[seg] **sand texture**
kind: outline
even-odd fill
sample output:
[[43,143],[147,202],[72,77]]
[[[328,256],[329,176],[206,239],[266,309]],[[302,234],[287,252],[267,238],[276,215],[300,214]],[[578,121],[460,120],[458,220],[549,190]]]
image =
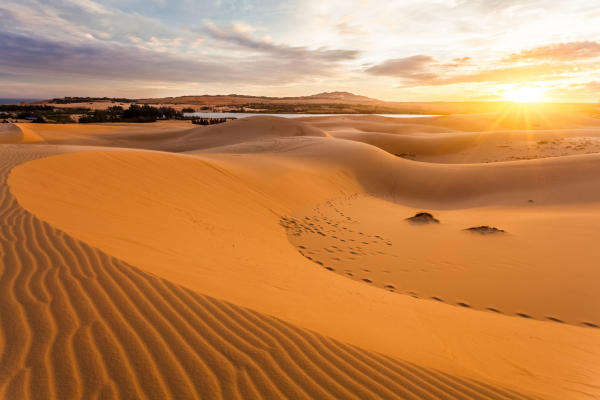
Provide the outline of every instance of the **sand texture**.
[[[0,399],[145,398],[149,399],[240,398],[588,399],[600,397],[600,302],[596,248],[600,222],[600,155],[591,151],[600,133],[600,120],[556,114],[535,116],[551,125],[528,130],[522,115],[486,114],[400,120],[378,117],[323,117],[289,120],[273,117],[253,117],[202,128],[174,122],[77,126],[31,124],[2,126],[0,137]],[[588,141],[586,153],[572,148],[546,158],[542,143],[527,160],[520,145],[544,141],[560,143]],[[485,151],[497,148],[504,160],[488,160]]]

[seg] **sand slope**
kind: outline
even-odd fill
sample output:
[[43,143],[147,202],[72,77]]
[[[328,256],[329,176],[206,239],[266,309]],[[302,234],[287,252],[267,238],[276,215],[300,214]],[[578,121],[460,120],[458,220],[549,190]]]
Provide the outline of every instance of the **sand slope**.
[[95,146],[127,148],[149,149],[173,152],[196,150],[245,142],[264,138],[304,136],[329,137],[324,131],[294,119],[268,116],[255,116],[227,122],[223,124],[204,126],[195,125],[188,121],[165,121],[149,124],[115,123],[97,124],[18,124],[18,128],[28,134],[24,137],[0,135],[0,143],[34,142],[61,145]]
[[11,167],[24,161],[59,153],[52,147],[26,151],[1,149],[0,186],[3,201],[0,207],[2,258],[0,324],[3,334],[0,350],[0,397],[8,399],[21,398],[175,398],[244,398],[447,398],[531,398],[509,390],[497,388],[475,380],[461,378],[357,348],[293,326],[280,320],[191,291],[147,273],[78,240],[44,222],[22,209],[8,190],[5,182]]
[[22,132],[17,125],[13,124],[6,124],[2,123],[4,124],[0,124],[0,143],[5,144],[15,143],[19,143],[23,140],[24,136]]
[[497,131],[510,130],[546,130],[569,129],[579,129],[600,128],[600,120],[589,117],[552,112],[546,112],[531,110],[527,111],[522,110],[518,111],[511,111],[500,113],[466,114],[459,114],[437,117],[432,117],[408,119],[404,122],[428,125],[447,128],[467,132]]
[[269,116],[254,116],[240,119],[221,124],[206,127],[194,137],[190,137],[180,141],[175,145],[162,146],[159,150],[179,152],[212,148],[216,147],[237,144],[262,139],[285,137],[302,137],[306,136],[319,137],[330,137],[324,131],[294,119]]
[[[339,276],[309,261],[289,245],[280,218],[336,197],[368,192],[400,198],[406,196],[406,201],[467,207],[484,202],[522,201],[523,191],[541,189],[531,185],[537,175],[523,175],[523,181],[511,180],[511,170],[516,164],[483,166],[501,168],[497,180],[485,178],[481,185],[472,185],[479,173],[478,168],[463,167],[465,179],[443,187],[436,184],[425,186],[427,175],[440,175],[434,168],[444,168],[453,175],[457,167],[414,163],[391,156],[375,148],[352,142],[301,138],[297,139],[277,139],[283,143],[270,153],[253,156],[224,155],[195,157],[148,152],[108,152],[66,155],[26,164],[13,170],[10,181],[19,201],[43,219],[84,241],[129,263],[192,289],[264,312],[342,340],[435,368],[447,368],[455,373],[468,374],[510,385],[517,384],[524,390],[539,390],[549,396],[560,386],[583,389],[580,384],[565,380],[564,376],[578,376],[576,382],[585,382],[586,369],[594,370],[597,353],[580,353],[578,368],[571,368],[562,355],[590,351],[600,340],[597,330],[579,328],[473,311],[399,295]],[[562,190],[542,187],[553,201],[561,201]],[[544,385],[535,384],[520,373],[524,367]],[[389,174],[390,163],[407,168]],[[598,199],[599,193],[589,193],[582,201]],[[412,181],[396,179],[395,174],[412,177]],[[504,338],[515,335],[521,338],[507,343]],[[569,169],[558,168],[569,181]],[[499,360],[497,352],[500,348],[504,358]],[[252,143],[239,148],[255,148]],[[460,364],[447,363],[458,358]],[[491,340],[492,331],[498,339]]]
[[600,125],[596,119],[555,113],[533,114],[511,113],[461,115],[402,119],[377,116],[360,117],[344,116],[301,118],[305,122],[325,130],[335,138],[357,141],[378,147],[392,154],[412,160],[437,163],[456,163],[460,164],[511,161],[596,153],[600,152]]
[[35,131],[29,128],[30,124],[0,124],[0,144],[34,143],[44,143],[43,138],[38,135]]
[[[348,115],[298,118],[298,120],[325,130],[356,130],[376,132],[402,132],[402,125],[423,125],[423,132],[447,132],[452,131],[475,132],[511,130],[527,130],[583,129],[600,128],[600,120],[589,117],[553,112],[544,112],[537,110],[528,110],[510,111],[498,113],[459,114],[431,117],[398,118],[373,115],[367,116],[356,116]],[[389,127],[384,131],[376,125],[389,125],[399,127],[395,128]]]
[[357,141],[375,146],[397,156],[411,160],[435,163],[464,164],[525,160],[586,154],[600,153],[600,129],[573,129],[571,130],[468,132],[436,134],[423,133],[408,135],[391,135],[387,133],[373,132],[354,132],[342,131],[330,132],[333,137],[341,139]]
[[50,123],[38,124],[32,123],[16,124],[22,131],[31,134],[27,142],[41,144],[96,146],[123,147],[141,147],[145,145],[168,140],[175,140],[197,126],[185,121],[162,121],[157,123],[149,124],[112,123],[100,124],[54,124]]
[[[218,132],[192,128],[185,133],[155,132],[160,141],[133,131],[116,143],[175,149],[182,154],[133,149],[20,144],[3,146],[1,200],[2,236],[0,330],[0,397],[69,398],[323,398],[591,398],[600,396],[600,337],[598,300],[594,285],[598,278],[593,255],[600,199],[600,156],[593,154],[487,164],[448,165],[410,161],[357,141],[333,139],[293,121],[251,119],[218,125]],[[420,133],[411,121],[405,132],[389,130],[392,137],[462,135],[452,129]],[[404,220],[419,211],[430,211],[441,223],[416,226]],[[482,224],[507,230],[501,235],[477,235],[463,229]],[[359,132],[358,125],[387,123],[374,116],[356,119],[355,127],[340,126],[340,130]]]

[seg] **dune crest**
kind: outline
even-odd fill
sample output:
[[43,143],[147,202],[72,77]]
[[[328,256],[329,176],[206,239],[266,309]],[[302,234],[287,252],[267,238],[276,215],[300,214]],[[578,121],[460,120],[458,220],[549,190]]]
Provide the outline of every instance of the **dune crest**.
[[37,143],[44,143],[44,141],[34,130],[30,129],[31,124],[11,124],[0,124],[0,144],[14,144]]
[[434,163],[461,164],[501,162],[600,153],[600,125],[596,119],[555,113],[547,113],[536,116],[543,124],[539,124],[519,113],[498,114],[459,115],[401,119],[376,116],[360,117],[356,116],[303,118],[307,123],[325,130],[335,138],[355,141],[373,145],[399,157],[411,160]]

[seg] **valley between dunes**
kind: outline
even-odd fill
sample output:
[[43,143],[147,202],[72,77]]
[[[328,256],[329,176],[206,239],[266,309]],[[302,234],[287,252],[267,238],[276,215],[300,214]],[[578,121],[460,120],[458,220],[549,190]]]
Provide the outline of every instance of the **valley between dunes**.
[[[600,398],[600,299],[597,242],[600,235],[600,120],[557,113],[524,114],[516,112],[399,119],[374,116],[305,117],[301,118],[251,117],[202,128],[180,121],[139,124],[62,125],[39,124],[0,124],[0,398],[5,399],[166,399],[328,398],[333,399],[581,399]],[[431,213],[432,219],[409,220],[418,213]]]

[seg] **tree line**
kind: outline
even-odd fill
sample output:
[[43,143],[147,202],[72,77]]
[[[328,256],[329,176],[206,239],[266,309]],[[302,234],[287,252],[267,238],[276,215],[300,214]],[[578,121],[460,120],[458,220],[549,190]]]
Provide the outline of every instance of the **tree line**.
[[94,110],[94,114],[83,116],[79,119],[79,123],[93,123],[116,122],[123,122],[142,123],[155,122],[160,118],[168,119],[183,118],[183,112],[178,111],[171,107],[156,107],[148,105],[143,105],[131,104],[127,110],[120,106],[116,106],[110,107],[106,110]]
[[56,104],[67,104],[88,102],[105,101],[110,101],[114,103],[116,102],[121,103],[132,103],[136,101],[135,99],[120,98],[96,97],[67,97],[63,98],[54,98],[49,102]]

